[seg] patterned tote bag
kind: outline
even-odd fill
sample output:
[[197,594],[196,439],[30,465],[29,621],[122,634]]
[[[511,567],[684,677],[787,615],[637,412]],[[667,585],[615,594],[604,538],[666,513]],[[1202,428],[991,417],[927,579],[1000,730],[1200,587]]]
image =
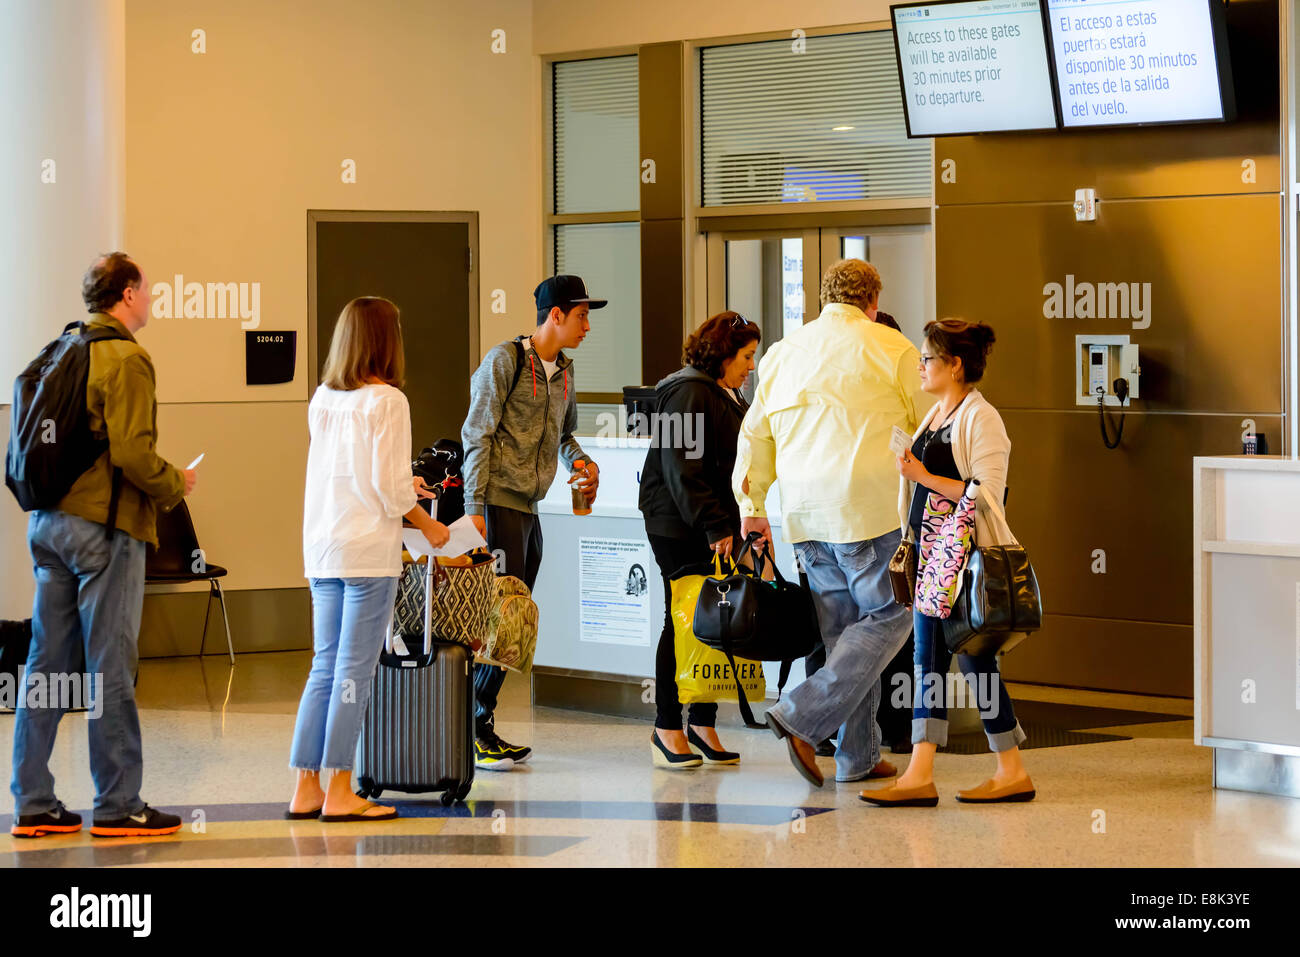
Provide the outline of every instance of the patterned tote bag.
[[946,619],[951,613],[961,574],[973,544],[978,481],[972,480],[956,503],[932,492],[928,496],[922,521],[915,609],[928,617]]

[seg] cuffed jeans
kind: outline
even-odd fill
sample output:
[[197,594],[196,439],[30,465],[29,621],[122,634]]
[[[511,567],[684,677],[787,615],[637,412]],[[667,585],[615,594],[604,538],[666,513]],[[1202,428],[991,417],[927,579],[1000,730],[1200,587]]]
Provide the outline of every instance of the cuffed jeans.
[[314,657],[297,715],[289,766],[304,771],[352,770],[358,740],[372,685],[372,680],[393,612],[398,580],[394,577],[374,578],[310,578],[313,611]]
[[842,544],[809,541],[794,544],[812,591],[826,653],[825,664],[773,708],[778,721],[798,737],[812,744],[828,739],[839,729],[836,763],[836,780],[847,781],[863,778],[880,760],[881,733],[876,721],[882,671],[906,641],[909,628],[909,612],[894,602],[887,566],[900,541],[900,532],[894,531],[874,539]]
[[108,539],[105,526],[56,510],[39,510],[29,518],[28,541],[34,565],[35,583],[31,645],[26,665],[28,681],[18,696],[14,735],[12,791],[18,815],[42,814],[58,806],[48,762],[67,701],[47,700],[44,707],[27,707],[28,692],[38,674],[48,685],[50,675],[68,675],[78,670],[77,645],[84,646],[86,674],[92,675],[93,694],[99,699],[91,710],[100,716],[89,721],[89,763],[95,788],[94,817],[99,820],[117,820],[140,812],[145,804],[139,794],[142,782],[142,744],[132,678],[137,662],[145,573],[145,544],[118,530]]
[[[946,744],[948,728],[946,686],[952,655],[943,638],[942,620],[914,612],[914,630],[915,638],[912,740],[914,744],[927,742],[942,746]],[[1006,751],[1018,746],[1027,739],[1015,716],[1011,700],[999,672],[996,655],[978,656],[958,655],[958,672],[973,690],[990,748],[994,752]]]

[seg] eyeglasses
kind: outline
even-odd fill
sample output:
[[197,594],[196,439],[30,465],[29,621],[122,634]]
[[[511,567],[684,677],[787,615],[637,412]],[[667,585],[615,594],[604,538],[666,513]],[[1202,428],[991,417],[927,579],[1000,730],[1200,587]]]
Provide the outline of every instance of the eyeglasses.
[[732,328],[742,328],[748,326],[749,324],[748,320],[738,313],[733,316],[731,322]]
[[920,354],[919,368],[923,370],[927,368],[929,362],[943,359],[941,358],[943,357]]

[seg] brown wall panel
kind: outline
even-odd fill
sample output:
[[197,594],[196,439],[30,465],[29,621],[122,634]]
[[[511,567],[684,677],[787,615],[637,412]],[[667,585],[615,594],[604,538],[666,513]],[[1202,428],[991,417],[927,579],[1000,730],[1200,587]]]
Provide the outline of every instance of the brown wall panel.
[[[1241,453],[1242,416],[1128,414],[1121,448],[1109,451],[1103,444],[1097,412],[1048,412],[1002,409],[1002,416],[1012,442],[1007,510],[1009,522],[1033,559],[1047,613],[1191,625],[1192,617],[1192,458],[1197,455]],[[1256,416],[1256,426],[1274,442],[1280,440],[1281,416]],[[1103,550],[1105,573],[1094,573],[1094,550]]]
[[1150,695],[1191,697],[1193,692],[1193,631],[1191,626],[1094,619],[1047,615],[1041,631],[1029,637],[1000,660],[1000,670],[1007,680]]
[[[1069,204],[943,206],[936,211],[937,296],[941,313],[986,321],[997,329],[998,342],[986,390],[995,404],[1025,408],[1075,408],[1074,336],[1082,333],[1126,334],[1139,346],[1143,372],[1139,408],[1146,410],[1280,412],[1282,399],[1281,357],[1281,198],[1273,195],[1102,202],[1096,222],[1076,222]],[[1069,275],[1078,283],[1138,284],[1144,306],[1149,305],[1149,329],[1133,328],[1136,318],[1046,318],[1044,285],[1066,286]]]
[[[1278,13],[1277,0],[1237,0],[1227,5],[1229,42],[1239,118],[1231,123],[1034,134],[991,134],[935,140],[936,198],[937,204],[1073,200],[1075,188],[1094,187],[1102,200],[1163,196],[1279,192],[1280,180]],[[1253,177],[1244,175],[1243,160],[1254,161]],[[954,164],[948,177],[942,176],[948,161]]]

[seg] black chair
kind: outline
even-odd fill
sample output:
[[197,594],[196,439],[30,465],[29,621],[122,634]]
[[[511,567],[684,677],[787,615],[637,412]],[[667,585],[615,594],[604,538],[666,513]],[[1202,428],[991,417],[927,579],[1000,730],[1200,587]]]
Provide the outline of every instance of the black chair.
[[220,604],[226,631],[230,661],[233,667],[235,659],[224,595],[220,581],[227,573],[227,568],[208,563],[199,545],[187,504],[183,500],[168,512],[159,512],[157,518],[158,548],[149,548],[146,565],[146,584],[178,584],[205,581],[210,584],[199,654],[203,654],[212,601],[215,595]]

